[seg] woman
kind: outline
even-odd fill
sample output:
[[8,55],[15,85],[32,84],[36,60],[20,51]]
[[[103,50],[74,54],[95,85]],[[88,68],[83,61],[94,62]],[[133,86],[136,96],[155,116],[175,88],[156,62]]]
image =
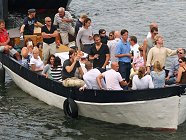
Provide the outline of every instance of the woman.
[[42,72],[42,76],[43,75],[47,78],[52,79],[50,68],[53,67],[55,58],[55,55],[51,54],[48,59],[47,62],[47,63]]
[[50,68],[52,79],[53,77],[53,80],[57,81],[61,81],[62,79],[62,70],[61,59],[59,57],[55,57],[54,63],[52,67]]
[[136,75],[138,72],[139,67],[140,67],[144,66],[143,51],[143,46],[140,46],[138,49],[140,53],[139,54],[138,56],[134,57],[131,70],[130,75],[130,79],[132,79],[134,75]]
[[39,51],[37,47],[35,47],[32,52],[33,52],[33,57],[31,57],[30,62],[31,70],[36,72],[40,74],[41,74],[42,71],[44,66],[43,62],[40,57],[39,55]]
[[[90,18],[86,18],[84,21],[84,25],[83,26],[78,32],[76,39],[77,46],[79,51],[81,50],[86,53],[89,54],[91,46],[92,46],[94,42],[93,38],[93,34],[92,29],[90,26],[91,26],[91,20]],[[81,42],[83,46],[82,47],[81,49]]]
[[165,86],[165,70],[163,70],[161,65],[159,61],[155,61],[154,66],[153,65],[154,70],[152,71],[151,71],[150,75],[151,75],[154,86],[154,88],[161,88]]
[[181,57],[178,61],[179,61],[179,64],[180,66],[178,70],[178,75],[176,81],[176,83],[182,84],[186,84],[186,58],[185,57]]
[[132,90],[146,89],[150,88],[154,88],[154,87],[151,76],[149,75],[145,75],[145,67],[140,67],[138,71],[138,75],[136,75],[133,77],[132,86]]

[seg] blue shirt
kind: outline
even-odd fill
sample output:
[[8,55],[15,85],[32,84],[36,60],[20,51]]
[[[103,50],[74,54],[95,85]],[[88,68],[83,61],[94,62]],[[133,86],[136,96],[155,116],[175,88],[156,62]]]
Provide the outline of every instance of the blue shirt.
[[163,70],[160,72],[151,71],[150,75],[151,75],[154,86],[154,88],[161,88],[165,86],[165,70]]
[[[128,41],[124,42],[121,38],[120,41],[117,43],[116,48],[116,54],[129,54],[131,50],[130,45],[130,43]],[[131,58],[126,56],[118,58],[118,61],[124,62],[129,63],[127,62],[131,62]]]

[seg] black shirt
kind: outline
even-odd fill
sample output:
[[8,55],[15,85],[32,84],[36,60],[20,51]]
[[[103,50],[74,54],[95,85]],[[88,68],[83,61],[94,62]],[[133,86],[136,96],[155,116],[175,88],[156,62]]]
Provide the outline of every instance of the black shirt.
[[107,44],[108,40],[109,40],[109,37],[107,36],[102,37],[104,36],[100,36],[101,40],[101,41],[103,44]]
[[[41,32],[45,32],[46,34],[50,34],[54,33],[57,29],[56,26],[52,25],[51,24],[51,28],[49,31],[48,29],[45,24],[41,29]],[[55,42],[55,37],[51,37],[53,38],[43,38],[43,42],[48,43],[46,44],[50,44],[54,42]]]
[[25,25],[24,31],[23,34],[26,35],[33,35],[34,31],[34,23],[38,22],[37,21],[37,19],[35,18],[26,17],[24,20],[23,24]]
[[72,61],[71,63],[70,59],[66,59],[68,60],[65,60],[63,64],[63,67],[62,74],[63,72],[62,76],[62,80],[66,80],[64,79],[74,77],[76,69],[77,68],[81,67],[79,61],[77,61],[73,69],[70,73],[66,71],[65,67],[67,66],[71,66],[72,65]]
[[96,67],[102,68],[102,67],[104,64],[106,60],[106,54],[109,54],[109,49],[107,45],[106,44],[102,44],[99,50],[97,50],[95,44],[91,47],[90,51],[90,55],[95,56],[93,55],[98,54],[99,55],[98,59],[94,59],[93,62],[93,68],[98,68]]
[[75,35],[76,37],[79,30],[83,25],[83,24],[79,19],[76,21],[75,30]]

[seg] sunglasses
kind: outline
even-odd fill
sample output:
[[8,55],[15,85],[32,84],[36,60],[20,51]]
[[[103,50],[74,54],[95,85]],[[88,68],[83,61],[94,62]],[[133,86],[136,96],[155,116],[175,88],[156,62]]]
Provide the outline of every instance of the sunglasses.
[[177,62],[182,63],[184,61],[179,61]]
[[112,37],[114,35],[108,35]]
[[184,54],[182,52],[178,52],[177,54]]
[[51,22],[51,20],[49,21],[45,21],[47,22]]

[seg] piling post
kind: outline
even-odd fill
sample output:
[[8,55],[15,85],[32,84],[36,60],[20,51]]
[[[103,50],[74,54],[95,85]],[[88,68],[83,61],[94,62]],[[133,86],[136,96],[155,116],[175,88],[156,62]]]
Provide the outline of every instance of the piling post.
[[5,70],[2,64],[0,62],[0,83],[4,83],[5,81]]
[[8,0],[0,0],[0,19],[2,19],[7,20],[8,18]]

